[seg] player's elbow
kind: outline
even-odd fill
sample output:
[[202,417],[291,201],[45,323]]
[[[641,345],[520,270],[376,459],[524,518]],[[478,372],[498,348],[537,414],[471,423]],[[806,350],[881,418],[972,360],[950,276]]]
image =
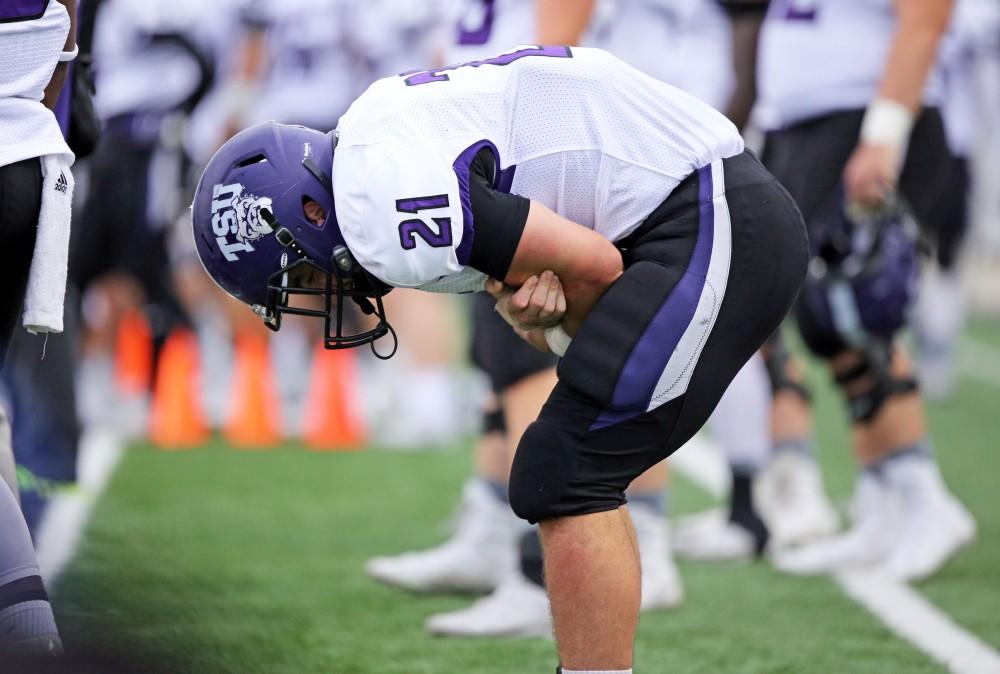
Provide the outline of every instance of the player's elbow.
[[600,295],[622,275],[624,266],[622,257],[619,250],[609,243],[596,250],[583,261],[578,271],[568,283],[571,290],[581,294],[594,295]]

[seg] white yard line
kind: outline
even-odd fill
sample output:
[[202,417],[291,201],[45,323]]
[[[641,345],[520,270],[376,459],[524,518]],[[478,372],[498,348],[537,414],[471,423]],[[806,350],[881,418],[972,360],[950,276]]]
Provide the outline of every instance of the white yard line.
[[[850,598],[865,608],[897,635],[956,674],[1000,674],[1000,653],[974,635],[962,628],[947,615],[907,585],[876,574],[842,573],[836,576],[837,582]],[[670,458],[671,466],[697,486],[716,497],[728,490],[728,474],[722,453],[713,441],[697,437]],[[990,349],[992,357],[997,358],[997,377],[991,382],[1000,386],[1000,353]],[[720,461],[726,472],[720,477]]]
[[106,430],[88,430],[81,439],[80,447],[78,485],[75,489],[57,495],[48,506],[36,534],[36,552],[39,566],[47,587],[52,588],[60,575],[75,554],[92,509],[99,498],[122,455],[123,442],[119,434]]
[[877,575],[854,572],[837,574],[836,581],[850,597],[882,621],[890,630],[957,674],[1000,674],[1000,653],[974,635],[959,626],[948,616],[907,585]]

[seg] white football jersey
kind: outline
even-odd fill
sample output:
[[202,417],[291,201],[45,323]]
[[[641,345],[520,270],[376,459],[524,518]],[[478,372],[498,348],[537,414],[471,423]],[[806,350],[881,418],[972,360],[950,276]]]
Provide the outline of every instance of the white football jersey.
[[496,188],[532,199],[615,242],[632,232],[686,176],[716,159],[733,156],[744,150],[738,131],[724,116],[690,95],[641,73],[603,50],[582,48],[524,46],[490,59],[434,70],[416,72],[376,81],[340,119],[333,171],[336,217],[349,248],[365,269],[392,286],[420,287],[466,271],[475,231],[468,188],[470,163],[479,151],[487,147],[496,158]]
[[72,156],[53,113],[42,104],[44,90],[53,74],[70,28],[69,16],[63,5],[53,0],[33,0],[0,7],[0,167],[27,159],[49,154],[67,154]]
[[[876,95],[896,26],[893,0],[772,0],[760,39],[758,70],[758,119],[765,128],[774,129],[839,110],[864,109]],[[924,103],[936,106],[940,101],[940,81],[937,73],[931,73],[925,88]]]
[[593,34],[593,44],[612,53],[649,75],[680,88],[718,109],[724,108],[729,100],[735,81],[732,65],[730,21],[716,0],[605,0],[604,12]]

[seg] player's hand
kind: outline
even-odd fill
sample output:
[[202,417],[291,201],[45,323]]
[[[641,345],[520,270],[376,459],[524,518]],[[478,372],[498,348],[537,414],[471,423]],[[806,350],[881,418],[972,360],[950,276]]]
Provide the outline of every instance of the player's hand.
[[895,189],[898,178],[902,150],[894,145],[882,144],[862,143],[855,149],[848,162],[844,172],[844,181],[848,204],[866,210],[878,210],[885,205],[889,196]]
[[566,301],[561,282],[553,271],[546,271],[541,274],[530,277],[517,290],[511,290],[498,281],[491,279],[487,282],[486,289],[497,301],[496,309],[511,326],[519,330],[526,331],[558,325],[566,311]]

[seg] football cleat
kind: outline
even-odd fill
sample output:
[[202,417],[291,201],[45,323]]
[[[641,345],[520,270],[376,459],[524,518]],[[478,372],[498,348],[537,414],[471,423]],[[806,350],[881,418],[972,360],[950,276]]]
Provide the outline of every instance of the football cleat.
[[714,508],[679,518],[674,528],[673,551],[679,556],[690,560],[717,562],[750,561],[756,556],[756,542],[753,535],[745,528],[729,520],[728,515],[723,508]]
[[466,609],[434,615],[428,618],[425,626],[430,633],[439,636],[474,637],[529,637],[552,636],[552,622],[548,598],[544,589],[530,582],[519,571],[506,576],[493,593],[477,601]]
[[773,550],[797,546],[835,534],[839,528],[839,518],[835,509],[826,496],[819,468],[814,459],[794,451],[780,451],[757,481],[757,488],[762,497],[758,501],[771,536],[770,542]]
[[669,522],[663,515],[637,505],[630,507],[630,512],[636,532],[641,562],[641,600],[640,611],[677,607],[683,601],[683,588],[679,572],[672,558]]
[[476,593],[490,592],[497,587],[501,580],[515,569],[517,562],[517,539],[524,526],[510,509],[509,505],[500,501],[479,480],[470,480],[464,487],[460,513],[453,536],[441,546],[424,551],[372,558],[365,564],[365,571],[371,577],[386,584],[417,592]]
[[929,460],[903,460],[889,474],[889,480],[900,495],[901,507],[900,535],[896,544],[882,566],[881,571],[891,577],[904,581],[923,580],[933,575],[953,556],[976,537],[975,520],[959,501],[947,491],[936,465]]
[[780,571],[795,575],[817,575],[857,569],[870,569],[883,561],[892,549],[897,538],[898,504],[887,484],[869,473],[862,473],[858,479],[854,505],[854,518],[852,527],[842,534],[795,549],[776,553],[773,557],[775,567]]

